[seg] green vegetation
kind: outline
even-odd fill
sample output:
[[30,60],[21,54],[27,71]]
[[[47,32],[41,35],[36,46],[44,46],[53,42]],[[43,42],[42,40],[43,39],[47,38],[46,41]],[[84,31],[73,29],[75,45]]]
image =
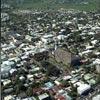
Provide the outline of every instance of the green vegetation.
[[100,74],[98,74],[96,80],[97,80],[97,84],[100,84]]
[[17,9],[34,9],[41,10],[56,9],[54,10],[62,8],[72,9],[81,10],[92,11],[99,10],[100,2],[99,4],[100,1],[98,0],[84,0],[87,2],[83,2],[83,0],[75,0],[77,1],[71,0],[16,0],[12,1],[10,0],[5,1],[8,2],[14,6],[16,8],[17,6]]
[[78,96],[77,91],[77,85],[75,88],[71,82],[70,86],[71,84],[71,92],[70,90],[69,95],[74,99],[72,100],[76,100],[77,96]]
[[32,87],[28,87],[27,91],[26,92],[27,96],[30,96],[30,98],[33,94],[33,88]]

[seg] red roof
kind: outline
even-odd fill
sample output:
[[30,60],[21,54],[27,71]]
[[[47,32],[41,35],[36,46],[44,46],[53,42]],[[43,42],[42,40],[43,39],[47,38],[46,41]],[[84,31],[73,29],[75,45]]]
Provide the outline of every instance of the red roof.
[[66,100],[64,96],[58,95],[57,95],[55,99],[58,100]]
[[33,93],[42,93],[44,91],[40,88],[34,88],[33,91]]

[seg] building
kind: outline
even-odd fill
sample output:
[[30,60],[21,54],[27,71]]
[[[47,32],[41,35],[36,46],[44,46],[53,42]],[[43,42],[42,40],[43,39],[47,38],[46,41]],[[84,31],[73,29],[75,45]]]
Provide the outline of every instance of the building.
[[23,99],[21,100],[37,100],[33,97],[28,97]]
[[38,96],[39,100],[52,100],[50,96],[46,93],[45,93],[43,94],[42,94]]
[[100,73],[100,59],[95,59],[97,60],[93,61],[93,63],[96,67],[97,74],[98,73]]
[[96,69],[97,73],[100,73],[100,64],[98,64],[97,66],[96,64]]
[[44,42],[46,44],[53,42],[53,37],[55,37],[51,34],[47,35],[45,35],[41,37],[42,42]]
[[86,95],[91,88],[91,86],[87,84],[79,84],[79,87],[77,89],[79,95],[84,95],[82,94],[86,93]]
[[9,66],[1,64],[1,76],[2,78],[6,78],[9,77],[9,71],[11,70],[11,66]]
[[1,13],[1,21],[5,21],[9,20],[9,15],[6,13]]
[[48,83],[45,83],[45,85],[47,89],[51,89],[54,85],[54,84],[50,82],[46,82]]
[[11,95],[7,95],[9,96],[4,97],[4,100],[10,100],[14,97]]

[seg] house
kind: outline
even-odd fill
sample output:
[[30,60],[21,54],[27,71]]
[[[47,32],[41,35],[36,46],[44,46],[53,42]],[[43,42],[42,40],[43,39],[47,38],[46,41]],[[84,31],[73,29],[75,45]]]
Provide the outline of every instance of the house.
[[100,64],[98,64],[97,66],[96,64],[96,69],[97,73],[100,73]]
[[85,74],[84,77],[85,80],[88,80],[92,78],[93,76],[90,74]]
[[84,51],[79,53],[80,56],[82,56],[86,54],[88,54],[92,52],[92,50],[86,50]]
[[93,32],[89,32],[88,35],[95,35],[97,33]]
[[23,80],[24,82],[25,78],[24,76],[20,76],[19,78],[22,82]]
[[15,68],[12,69],[9,71],[11,75],[12,75],[12,74],[17,72],[17,69],[13,69]]
[[70,82],[73,84],[74,84],[79,81],[78,80],[77,78],[73,78],[69,80],[71,81]]
[[45,93],[43,94],[42,94],[38,96],[39,100],[52,100],[50,96],[46,93]]
[[28,78],[31,82],[32,81],[34,80],[33,75],[29,74],[27,76],[27,80]]
[[14,57],[7,60],[12,61],[14,60],[16,62],[20,61],[20,58],[16,57]]
[[1,49],[4,51],[6,51],[11,50],[16,48],[16,46],[12,43],[9,44],[11,45],[6,45],[8,46]]
[[96,80],[95,79],[91,79],[87,81],[89,84],[90,85],[95,85],[96,84]]
[[12,61],[3,61],[2,64],[8,66],[14,65],[14,62]]
[[33,94],[36,94],[41,95],[39,94],[44,93],[44,90],[41,88],[33,88]]
[[12,88],[8,88],[3,91],[5,94],[9,94],[13,92],[15,90]]
[[93,62],[93,63],[96,67],[96,70],[99,74],[100,72],[100,59],[95,59]]
[[100,56],[100,52],[95,52],[95,55]]
[[91,42],[94,46],[97,42],[98,44],[98,40],[93,40]]
[[91,46],[87,45],[86,48],[86,50],[90,50],[94,49],[94,46]]
[[28,58],[28,56],[26,55],[24,55],[20,57],[22,58],[20,59],[24,60]]
[[50,82],[46,82],[48,83],[45,83],[45,85],[47,89],[51,89],[54,85],[54,84]]
[[2,22],[9,20],[9,16],[8,13],[1,13],[1,21],[4,21]]
[[74,24],[70,21],[68,21],[64,23],[66,24],[64,25],[70,25]]
[[2,0],[1,3],[1,9],[7,8],[8,10],[10,7],[10,5],[5,3],[2,3]]
[[60,81],[55,80],[54,83],[58,86],[62,84],[59,82]]
[[55,37],[51,34],[47,35],[45,35],[41,37],[42,42],[46,43],[45,44],[49,43],[53,41],[53,37]]
[[55,100],[66,100],[64,96],[60,95],[56,95],[55,98]]
[[11,66],[9,66],[1,64],[1,77],[4,78],[9,77],[9,71],[11,70]]
[[41,69],[38,67],[36,67],[32,70],[35,72],[39,71]]
[[59,90],[57,94],[55,99],[58,100],[72,100],[72,99],[68,94],[66,91],[61,89],[62,90]]
[[28,97],[23,99],[21,100],[37,100],[33,97]]
[[67,36],[63,35],[58,35],[57,38],[59,40],[63,40],[67,38]]
[[2,61],[6,61],[7,59],[7,55],[1,52],[1,59]]
[[65,77],[64,75],[63,80],[68,80],[72,78],[72,76],[68,75],[66,76]]
[[11,82],[11,80],[7,79],[3,80],[2,81],[4,86],[9,85]]
[[4,97],[4,100],[9,100],[13,99],[13,96],[12,95],[8,95]]

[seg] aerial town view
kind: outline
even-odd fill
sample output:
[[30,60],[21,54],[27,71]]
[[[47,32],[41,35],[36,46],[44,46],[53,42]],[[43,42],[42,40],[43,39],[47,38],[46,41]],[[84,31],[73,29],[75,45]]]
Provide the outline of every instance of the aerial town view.
[[100,100],[100,0],[1,0],[1,89],[1,100]]

